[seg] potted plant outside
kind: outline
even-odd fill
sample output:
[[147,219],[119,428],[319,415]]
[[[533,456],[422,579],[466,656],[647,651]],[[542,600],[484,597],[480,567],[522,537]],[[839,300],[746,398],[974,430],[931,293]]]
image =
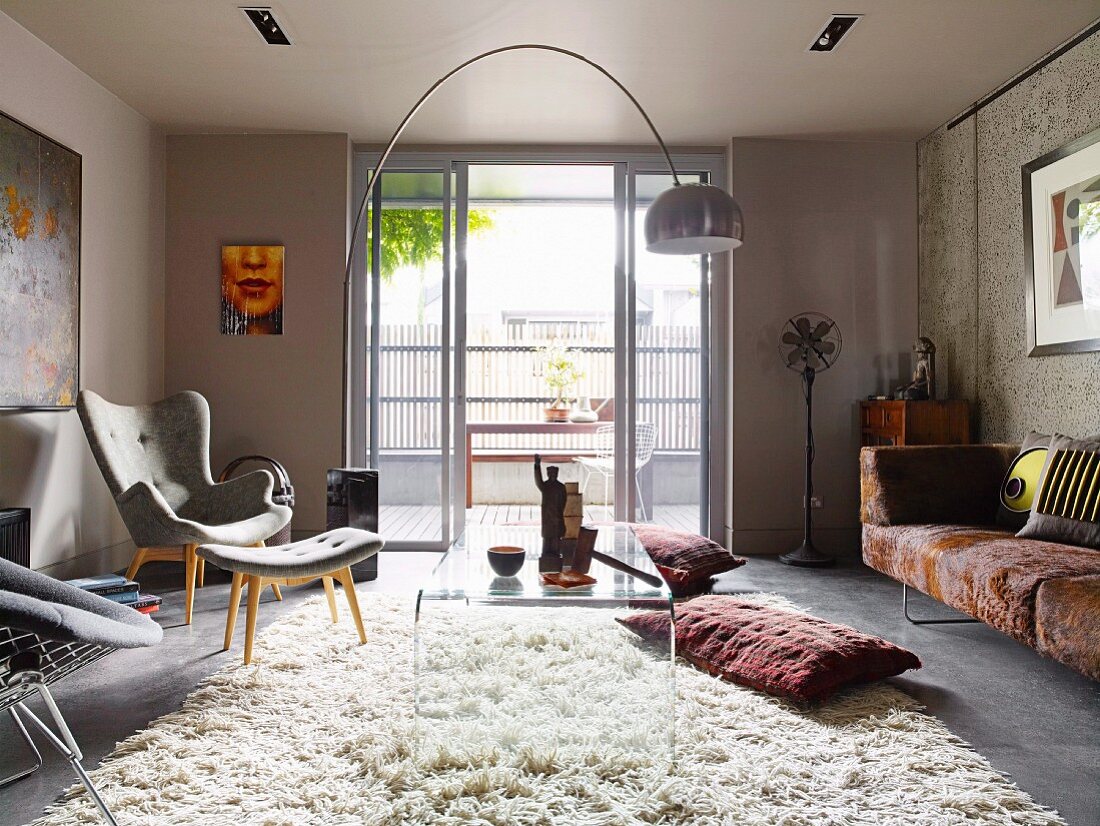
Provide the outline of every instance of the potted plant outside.
[[544,420],[548,422],[564,422],[568,420],[570,409],[567,401],[568,393],[584,375],[577,367],[574,352],[560,345],[552,345],[538,350],[542,376],[553,397],[551,404],[544,409]]

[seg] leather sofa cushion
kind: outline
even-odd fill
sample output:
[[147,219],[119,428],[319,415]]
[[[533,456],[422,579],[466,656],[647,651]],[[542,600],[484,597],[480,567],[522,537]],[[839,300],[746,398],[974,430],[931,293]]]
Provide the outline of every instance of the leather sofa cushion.
[[960,525],[911,525],[885,526],[865,524],[863,528],[863,557],[866,564],[953,607],[989,624],[1021,642],[1036,648],[1035,618],[1037,593],[1043,581],[1068,577],[1100,575],[1100,551],[1035,540],[1021,539],[1002,529]]
[[1096,680],[1100,680],[1100,575],[1048,579],[1039,586],[1036,601],[1036,632],[1039,650]]

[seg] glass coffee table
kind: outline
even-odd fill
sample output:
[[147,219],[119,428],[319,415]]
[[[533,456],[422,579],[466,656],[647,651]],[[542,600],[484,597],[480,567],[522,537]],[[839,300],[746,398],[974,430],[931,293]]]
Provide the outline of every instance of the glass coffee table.
[[[487,750],[556,755],[556,759],[584,759],[586,754],[620,752],[626,760],[671,764],[674,753],[675,707],[675,637],[671,632],[667,658],[616,625],[614,615],[634,608],[667,611],[671,630],[674,617],[673,597],[628,525],[600,526],[595,549],[657,578],[659,587],[593,560],[589,573],[598,581],[587,588],[565,590],[542,585],[539,571],[540,531],[538,526],[470,525],[450,548],[417,594],[414,664],[416,728],[421,747],[468,751],[473,758]],[[526,549],[524,564],[515,577],[500,577],[490,568],[486,549],[495,546],[516,546]]]

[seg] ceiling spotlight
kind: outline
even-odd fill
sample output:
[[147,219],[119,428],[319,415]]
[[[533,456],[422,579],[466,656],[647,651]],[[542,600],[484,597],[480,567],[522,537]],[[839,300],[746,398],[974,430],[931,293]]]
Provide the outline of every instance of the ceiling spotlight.
[[862,14],[839,14],[833,16],[827,23],[807,49],[812,52],[830,52],[836,49],[840,42],[861,18]]
[[249,20],[266,43],[270,45],[293,45],[285,30],[274,17],[270,7],[240,7],[240,9]]

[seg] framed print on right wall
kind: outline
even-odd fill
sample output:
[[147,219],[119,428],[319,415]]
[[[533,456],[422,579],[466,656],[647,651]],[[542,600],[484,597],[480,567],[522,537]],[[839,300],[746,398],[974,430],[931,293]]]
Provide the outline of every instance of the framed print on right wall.
[[1100,351],[1100,133],[1098,129],[1022,167],[1024,223],[1026,307],[1029,356]]

